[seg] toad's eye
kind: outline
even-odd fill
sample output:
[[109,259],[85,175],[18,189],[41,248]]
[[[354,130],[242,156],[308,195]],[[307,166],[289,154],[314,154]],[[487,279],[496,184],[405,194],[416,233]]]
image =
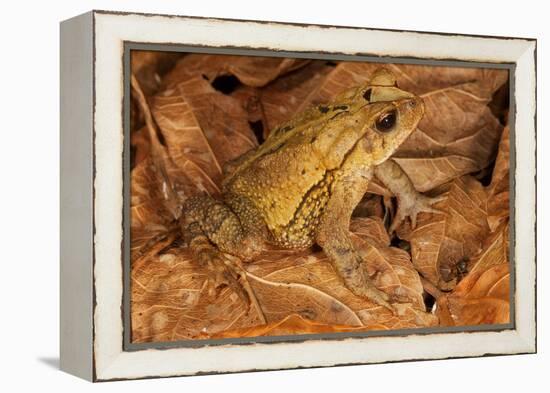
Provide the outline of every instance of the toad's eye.
[[390,111],[385,113],[380,116],[376,121],[376,129],[381,132],[387,132],[391,131],[394,127],[396,122],[397,116],[396,110],[392,110]]

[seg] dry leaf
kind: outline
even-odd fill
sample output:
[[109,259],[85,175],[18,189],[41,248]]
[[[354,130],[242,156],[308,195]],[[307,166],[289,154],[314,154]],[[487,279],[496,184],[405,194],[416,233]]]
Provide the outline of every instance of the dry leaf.
[[[153,120],[151,112],[146,98],[137,79],[132,75],[131,80],[132,92],[144,116],[148,138],[150,142],[150,159],[145,159],[141,162],[141,166],[136,167],[131,171],[132,191],[131,210],[132,230],[147,230],[151,214],[143,214],[144,219],[138,215],[134,216],[138,209],[148,212],[158,212],[160,216],[152,220],[151,224],[160,219],[162,223],[179,218],[185,185],[183,181],[185,176],[174,163],[160,141],[156,125]],[[170,217],[166,216],[167,211]]]
[[[150,96],[159,90],[162,78],[167,71],[172,67],[177,59],[182,56],[180,53],[155,51],[149,51],[131,50],[131,67],[132,73],[139,83],[141,88],[146,96]],[[131,108],[130,125],[131,132],[138,130],[144,126],[144,121],[143,114],[138,105],[133,94],[130,101]],[[135,137],[132,132],[131,138],[133,142]],[[136,163],[142,160],[139,158],[135,158]]]
[[508,219],[510,213],[509,198],[509,189],[510,185],[509,178],[510,156],[510,150],[509,129],[507,126],[503,132],[499,147],[498,153],[493,171],[491,182],[487,189],[488,193],[488,222],[492,232],[502,223]]
[[150,153],[150,144],[149,139],[147,133],[148,133],[146,125],[137,130],[131,133],[130,138],[131,147],[133,148],[131,156],[131,169],[134,169],[136,166],[149,157]]
[[165,73],[173,67],[175,63],[182,55],[181,53],[173,52],[152,51],[132,50],[131,53],[131,70],[139,82],[145,94],[149,96],[157,92],[161,85],[161,80]]
[[239,79],[242,83],[248,86],[260,87],[265,85],[281,75],[301,67],[308,63],[308,60],[270,57],[248,56],[189,54],[180,60],[173,69],[166,77],[163,82],[166,88],[170,88],[182,82],[197,76],[202,76],[210,82],[221,76],[232,75]]
[[360,203],[356,207],[353,213],[353,217],[375,217],[379,218],[383,220],[385,216],[385,208],[382,196],[369,193],[367,193]]
[[439,90],[452,90],[459,89],[466,94],[471,94],[473,99],[474,98],[489,102],[494,92],[495,92],[508,81],[508,71],[500,69],[461,67],[433,66],[422,66],[406,64],[389,64],[389,69],[396,74],[399,87],[407,91],[410,91],[421,95],[439,93]]
[[[422,212],[418,218],[417,228],[408,234],[404,228],[400,228],[399,236],[409,241],[411,245],[413,264],[422,276],[442,290],[451,290],[456,283],[457,273],[457,265],[472,258],[481,250],[483,241],[490,231],[487,222],[487,193],[481,184],[472,177],[466,176],[454,180],[447,188],[444,200],[434,206],[443,213],[426,214]],[[406,223],[409,231],[410,224]]]
[[[321,325],[342,325],[369,328],[396,329],[435,325],[438,319],[426,312],[422,298],[422,286],[406,252],[389,246],[389,239],[379,219],[359,219],[354,221],[352,228],[356,234],[355,241],[357,246],[363,248],[369,271],[378,272],[374,278],[376,285],[398,299],[399,303],[393,303],[397,311],[397,316],[386,309],[367,300],[356,296],[347,289],[323,253],[307,251],[298,253],[285,250],[275,250],[266,252],[254,262],[245,266],[248,281],[254,291],[268,324],[276,323],[294,314]],[[249,311],[235,294],[226,288],[216,296],[209,296],[204,289],[204,270],[190,259],[185,248],[174,248],[152,258],[145,264],[133,269],[132,280],[132,340],[138,342],[176,340],[220,335],[224,331],[231,329],[247,329],[262,325],[259,311],[252,306]]]
[[206,192],[214,195],[219,194],[223,167],[224,163],[237,157],[257,146],[257,141],[246,119],[246,113],[237,100],[218,92],[206,81],[200,77],[194,77],[154,97],[152,104],[152,112],[166,143],[171,158],[185,175],[187,197],[193,193]]
[[309,65],[289,74],[279,78],[262,90],[260,100],[265,116],[264,126],[267,133],[280,124],[290,119],[296,114],[306,109],[310,106],[324,102],[319,100],[319,92],[331,71],[335,68],[324,61],[313,61]]
[[371,330],[386,330],[387,326],[381,325],[355,326],[329,324],[331,325],[316,322],[306,319],[299,315],[295,314],[291,314],[282,320],[275,322],[248,328],[234,329],[227,330],[211,336],[206,336],[203,338],[212,338],[216,339],[227,338],[253,337],[266,336],[296,335],[305,334],[330,333],[357,332],[363,332]]
[[472,274],[485,270],[496,265],[508,263],[509,247],[509,226],[508,222],[505,222],[485,239],[482,251],[473,258],[467,265],[467,271]]
[[487,241],[483,250],[472,264],[472,269],[468,274],[456,287],[453,292],[442,297],[437,300],[436,314],[440,317],[441,324],[445,326],[457,326],[483,324],[501,324],[510,322],[510,276],[508,258],[508,224],[503,224]]
[[479,292],[464,298],[457,296],[449,296],[441,298],[438,302],[436,315],[440,317],[441,326],[463,326],[485,324],[504,324],[510,322],[509,298],[508,294],[510,277],[509,272],[508,265],[500,265],[491,268],[486,271],[479,277],[477,277],[479,281],[474,284],[477,292]]
[[219,332],[233,327],[234,321],[240,321],[240,326],[250,326],[261,322],[254,320],[253,316],[247,317],[245,308],[229,290],[225,289],[215,297],[208,297],[202,290],[205,281],[204,270],[188,256],[187,249],[175,247],[162,254],[150,257],[148,262],[133,268],[131,288],[132,294],[132,342],[167,341],[196,338],[201,334]]
[[166,229],[167,226],[173,219],[172,215],[163,202],[162,185],[158,182],[159,175],[156,171],[156,169],[150,158],[145,159],[131,173],[131,222],[132,230],[139,228],[145,228],[150,231],[156,231],[160,228]]
[[[314,61],[273,58],[189,54],[180,58],[173,70],[164,75],[166,63],[151,55],[137,55],[133,65],[137,78],[133,81],[132,122],[133,169],[131,173],[132,265],[132,341],[137,342],[394,329],[439,325],[457,325],[506,321],[508,306],[507,243],[509,148],[508,129],[501,135],[502,127],[493,114],[508,110],[500,107],[507,99],[493,100],[496,90],[502,92],[508,77],[506,70],[386,64],[397,76],[399,87],[423,96],[427,112],[419,127],[393,157],[412,179],[416,188],[436,196],[446,192],[446,198],[436,206],[446,214],[419,214],[418,227],[413,232],[408,223],[398,228],[399,237],[411,242],[391,242],[383,223],[395,208],[389,191],[378,181],[371,182],[368,193],[355,211],[351,226],[355,246],[360,249],[375,285],[390,294],[397,314],[350,293],[321,250],[296,251],[268,250],[255,261],[244,266],[246,274],[241,280],[252,288],[257,302],[249,310],[233,292],[225,287],[215,296],[207,294],[205,270],[189,257],[187,249],[179,244],[179,231],[174,221],[184,199],[197,192],[220,194],[223,165],[252,148],[276,126],[311,105],[327,102],[347,87],[365,82],[380,65],[375,63]],[[456,281],[462,279],[452,292],[444,294],[432,286],[437,296],[437,316],[426,311],[423,286],[419,273],[442,290],[452,289]],[[486,189],[470,175],[482,170],[493,177]],[[499,140],[498,156],[493,170]]]
[[[247,120],[258,138],[259,143],[265,138],[264,132],[263,111],[260,100],[261,89],[244,85],[236,87],[234,91],[230,93],[230,96],[238,101],[247,114]],[[254,127],[258,127],[257,131]]]

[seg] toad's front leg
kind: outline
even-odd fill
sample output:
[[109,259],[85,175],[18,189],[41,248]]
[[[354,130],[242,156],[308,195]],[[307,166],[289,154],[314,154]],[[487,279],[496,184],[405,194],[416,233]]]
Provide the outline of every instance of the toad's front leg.
[[323,249],[347,287],[356,295],[367,298],[372,301],[393,311],[392,307],[389,303],[389,295],[375,287],[367,272],[366,267],[359,252],[353,245],[349,230],[351,216],[355,207],[360,201],[367,189],[370,173],[363,173],[357,172],[345,177],[333,185],[331,196],[322,214],[320,224],[316,232],[316,241]]
[[443,197],[429,197],[418,192],[410,179],[401,167],[394,161],[390,159],[374,168],[374,174],[397,198],[398,203],[397,212],[389,229],[389,234],[393,233],[406,218],[410,217],[412,229],[416,228],[417,215],[422,212],[427,213],[441,213],[443,212],[431,206],[443,200]]

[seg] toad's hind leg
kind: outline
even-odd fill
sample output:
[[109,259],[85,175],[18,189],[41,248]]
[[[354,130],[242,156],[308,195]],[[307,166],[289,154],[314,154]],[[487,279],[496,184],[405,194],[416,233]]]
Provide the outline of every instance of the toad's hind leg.
[[211,294],[223,286],[227,286],[237,294],[248,306],[252,303],[257,303],[245,276],[245,272],[239,263],[235,262],[235,258],[231,258],[228,254],[232,255],[244,261],[250,260],[259,253],[258,240],[253,236],[249,235],[249,231],[241,225],[239,218],[224,202],[216,200],[208,196],[200,195],[189,199],[184,206],[181,224],[185,242],[188,246],[193,256],[209,273],[208,283]]

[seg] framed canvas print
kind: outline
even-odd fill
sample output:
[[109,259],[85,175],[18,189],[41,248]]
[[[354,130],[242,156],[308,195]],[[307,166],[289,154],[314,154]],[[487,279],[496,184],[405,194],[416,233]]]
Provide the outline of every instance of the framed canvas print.
[[477,356],[531,353],[536,352],[536,196],[536,43],[534,39],[461,35],[92,11],[61,23],[61,369],[95,381]]

